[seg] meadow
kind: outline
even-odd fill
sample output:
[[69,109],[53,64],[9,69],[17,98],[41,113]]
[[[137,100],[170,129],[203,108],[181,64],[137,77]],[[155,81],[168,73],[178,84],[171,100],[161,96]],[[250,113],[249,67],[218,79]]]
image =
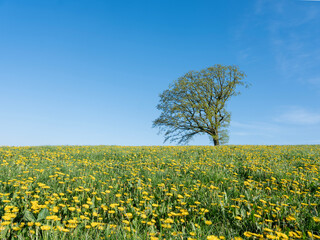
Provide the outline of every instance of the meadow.
[[11,147],[0,147],[0,239],[145,239],[149,240],[164,239],[208,240],[225,239],[320,239],[320,145],[303,145],[299,146],[185,146],[165,147],[75,146]]

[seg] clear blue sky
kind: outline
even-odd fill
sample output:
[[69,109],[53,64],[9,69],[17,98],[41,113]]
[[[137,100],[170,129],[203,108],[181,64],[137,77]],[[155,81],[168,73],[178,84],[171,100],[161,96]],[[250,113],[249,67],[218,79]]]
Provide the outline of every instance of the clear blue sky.
[[[320,1],[273,0],[241,1],[194,1],[166,0],[158,1],[54,0],[48,1],[0,0],[0,145],[163,145],[163,136],[157,134],[158,130],[152,128],[152,122],[161,113],[155,108],[159,100],[158,95],[174,80],[191,70],[199,70],[217,64],[235,64],[245,71],[252,86],[229,102],[228,109],[232,114],[229,144],[320,144]],[[208,137],[200,135],[189,144],[196,145],[210,144]]]

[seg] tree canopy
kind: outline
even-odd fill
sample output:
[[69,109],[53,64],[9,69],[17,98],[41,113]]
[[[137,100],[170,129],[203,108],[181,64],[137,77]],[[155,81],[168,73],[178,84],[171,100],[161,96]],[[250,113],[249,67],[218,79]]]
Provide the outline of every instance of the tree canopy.
[[248,85],[244,80],[246,76],[244,72],[240,70],[238,66],[229,66],[217,64],[213,66],[199,71],[190,71],[175,81],[169,87],[169,88],[160,94],[160,101],[156,108],[161,111],[161,115],[153,122],[153,127],[158,127],[161,133],[164,132],[165,142],[169,140],[172,142],[176,141],[179,143],[188,143],[196,134],[208,134],[214,145],[220,145],[228,142],[228,127],[230,123],[231,114],[226,109],[226,103],[231,97],[240,94],[238,87],[243,86],[247,87]]

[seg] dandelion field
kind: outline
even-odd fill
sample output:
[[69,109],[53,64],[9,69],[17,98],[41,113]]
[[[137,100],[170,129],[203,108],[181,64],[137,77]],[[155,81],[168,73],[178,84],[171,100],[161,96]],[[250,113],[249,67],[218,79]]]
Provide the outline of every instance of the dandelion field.
[[307,146],[234,146],[132,147],[106,146],[63,146],[23,147],[0,147],[0,239],[189,239],[320,239],[320,144]]

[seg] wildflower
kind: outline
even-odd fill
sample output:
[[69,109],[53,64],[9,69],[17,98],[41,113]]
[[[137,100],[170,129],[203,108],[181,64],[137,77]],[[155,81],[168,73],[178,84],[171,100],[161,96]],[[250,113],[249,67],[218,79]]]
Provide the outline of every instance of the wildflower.
[[163,222],[168,223],[174,223],[174,220],[170,218],[168,218]]
[[313,217],[313,220],[316,222],[320,222],[320,218],[318,217]]
[[40,227],[40,229],[45,231],[46,230],[50,230],[51,228],[51,227],[47,225],[44,225]]
[[13,218],[11,216],[7,215],[6,215],[1,218],[4,220],[9,221]]
[[320,239],[320,236],[313,234],[309,231],[307,232],[309,236],[310,237],[316,239]]
[[217,236],[211,235],[209,236],[207,236],[207,240],[220,240]]
[[130,224],[131,223],[127,220],[122,220],[122,222],[126,224]]
[[171,225],[169,224],[162,224],[162,226],[161,224],[162,228],[166,228],[170,229],[171,227]]
[[92,222],[91,225],[92,227],[96,227],[97,226],[101,224],[98,222]]
[[129,232],[131,232],[131,228],[129,227],[124,227],[125,230]]
[[286,217],[286,220],[289,221],[295,221],[296,219],[296,218],[292,216],[290,216]]
[[279,237],[273,235],[267,234],[266,233],[266,238],[269,239],[279,239]]

